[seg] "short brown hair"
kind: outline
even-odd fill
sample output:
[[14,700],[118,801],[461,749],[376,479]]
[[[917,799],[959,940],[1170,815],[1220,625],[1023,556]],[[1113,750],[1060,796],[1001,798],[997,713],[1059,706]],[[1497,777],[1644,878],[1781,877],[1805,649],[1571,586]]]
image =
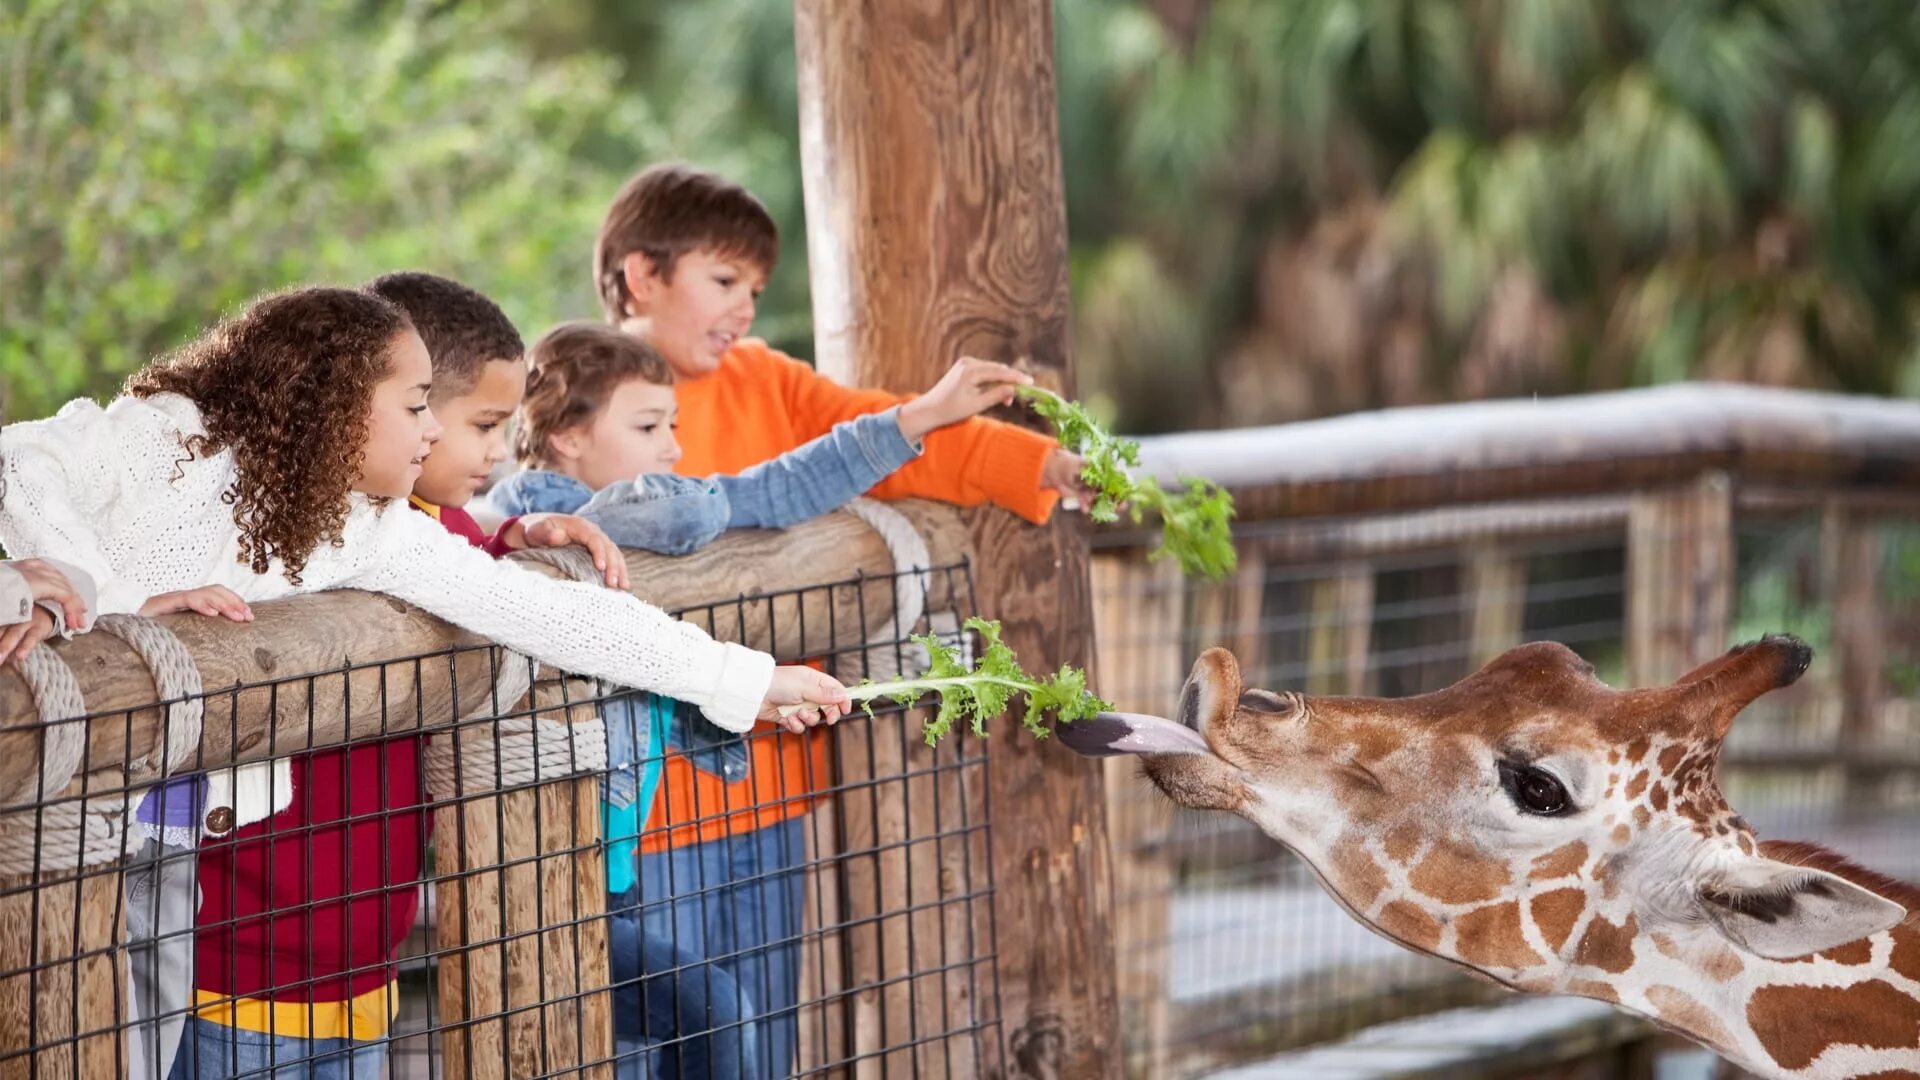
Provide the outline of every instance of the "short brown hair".
[[625,183],[605,214],[595,244],[593,273],[596,287],[607,321],[616,322],[626,315],[628,292],[622,269],[626,256],[636,252],[646,255],[661,278],[670,281],[676,260],[683,254],[701,250],[748,260],[764,273],[771,274],[778,259],[778,228],[763,204],[746,189],[711,172],[682,164],[661,164],[643,170]]
[[526,350],[523,338],[498,305],[483,294],[449,278],[416,270],[384,274],[367,285],[366,290],[404,309],[427,348],[433,368],[432,399],[439,402],[465,394],[476,385],[487,362],[520,359]]
[[589,421],[605,407],[616,388],[635,378],[657,385],[672,386],[672,373],[664,358],[650,345],[639,338],[609,326],[581,321],[559,325],[536,341],[529,355],[533,364],[517,427],[515,453],[523,465],[538,466],[548,464],[548,437]]

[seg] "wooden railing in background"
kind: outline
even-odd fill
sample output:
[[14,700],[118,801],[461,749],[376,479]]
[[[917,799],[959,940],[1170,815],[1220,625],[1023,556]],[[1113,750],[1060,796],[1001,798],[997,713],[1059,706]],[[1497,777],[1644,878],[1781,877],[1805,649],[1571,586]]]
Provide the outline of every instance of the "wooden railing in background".
[[[1095,535],[1096,684],[1123,708],[1165,712],[1200,647],[1225,644],[1255,673],[1287,634],[1296,680],[1282,687],[1320,693],[1381,693],[1388,646],[1377,635],[1411,603],[1382,597],[1385,566],[1430,566],[1449,575],[1440,606],[1458,602],[1457,639],[1445,643],[1450,678],[1521,642],[1527,630],[1530,558],[1573,538],[1624,553],[1620,678],[1632,686],[1668,680],[1729,646],[1739,588],[1737,533],[1793,518],[1820,520],[1819,592],[1832,600],[1831,637],[1809,690],[1841,715],[1836,736],[1827,745],[1766,747],[1728,767],[1822,771],[1845,766],[1849,779],[1920,774],[1920,753],[1891,753],[1880,722],[1889,701],[1884,662],[1892,645],[1879,570],[1887,525],[1920,521],[1920,403],[1722,385],[1690,384],[1582,397],[1399,409],[1261,429],[1189,433],[1141,439],[1143,469],[1163,480],[1198,474],[1228,485],[1236,497],[1239,571],[1221,584],[1183,582],[1144,558],[1153,531],[1122,525]],[[1178,1076],[1223,1060],[1215,1049],[1187,1045],[1168,992],[1175,931],[1170,907],[1184,859],[1182,831],[1126,759],[1111,759],[1106,777],[1116,894],[1117,960],[1129,1075]],[[1399,1009],[1434,1006],[1401,1002],[1303,1022],[1275,1042],[1325,1037]],[[1244,859],[1272,859],[1253,836],[1236,842]]]

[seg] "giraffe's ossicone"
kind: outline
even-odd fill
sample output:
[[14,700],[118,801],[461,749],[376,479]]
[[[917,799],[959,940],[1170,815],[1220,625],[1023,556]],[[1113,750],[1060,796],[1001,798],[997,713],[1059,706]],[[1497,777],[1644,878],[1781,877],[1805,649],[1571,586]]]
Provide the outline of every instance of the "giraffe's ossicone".
[[1410,948],[1461,964],[1520,991],[1594,996],[1644,1014],[1756,1072],[1775,1077],[1920,1077],[1920,892],[1807,844],[1760,842],[1722,796],[1715,776],[1720,747],[1736,714],[1760,695],[1796,681],[1811,661],[1811,649],[1793,637],[1775,636],[1742,646],[1665,687],[1621,691],[1606,686],[1573,651],[1553,643],[1522,645],[1448,689],[1404,700],[1310,696],[1243,687],[1236,658],[1220,648],[1202,654],[1185,685],[1173,720],[1114,713],[1061,730],[1062,741],[1085,754],[1137,753],[1157,787],[1181,806],[1239,813],[1302,856],[1346,910],[1374,930]]

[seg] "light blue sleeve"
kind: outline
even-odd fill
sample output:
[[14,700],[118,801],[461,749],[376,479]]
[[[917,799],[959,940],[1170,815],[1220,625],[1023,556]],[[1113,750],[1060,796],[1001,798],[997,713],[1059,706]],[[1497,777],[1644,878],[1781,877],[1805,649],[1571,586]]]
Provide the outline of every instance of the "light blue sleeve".
[[669,555],[684,555],[705,546],[727,529],[732,516],[727,490],[712,481],[669,474],[650,474],[603,488],[575,513],[599,526],[617,545]]
[[783,528],[806,521],[846,505],[919,455],[923,448],[908,441],[900,429],[898,407],[841,422],[826,433],[785,454],[733,476],[713,477],[731,505],[730,527]]

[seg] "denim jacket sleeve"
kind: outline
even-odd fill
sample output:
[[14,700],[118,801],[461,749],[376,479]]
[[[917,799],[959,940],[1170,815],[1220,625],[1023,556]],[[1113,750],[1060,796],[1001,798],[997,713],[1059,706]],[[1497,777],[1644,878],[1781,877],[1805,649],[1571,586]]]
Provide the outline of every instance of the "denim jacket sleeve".
[[603,488],[575,513],[599,526],[618,545],[670,555],[685,555],[706,545],[728,529],[731,516],[728,492],[710,479],[704,480],[670,474],[649,474]]
[[908,441],[900,429],[898,406],[841,422],[826,433],[778,457],[748,469],[738,475],[712,477],[731,504],[731,528],[785,528],[835,510],[858,497],[919,455],[923,448]]

